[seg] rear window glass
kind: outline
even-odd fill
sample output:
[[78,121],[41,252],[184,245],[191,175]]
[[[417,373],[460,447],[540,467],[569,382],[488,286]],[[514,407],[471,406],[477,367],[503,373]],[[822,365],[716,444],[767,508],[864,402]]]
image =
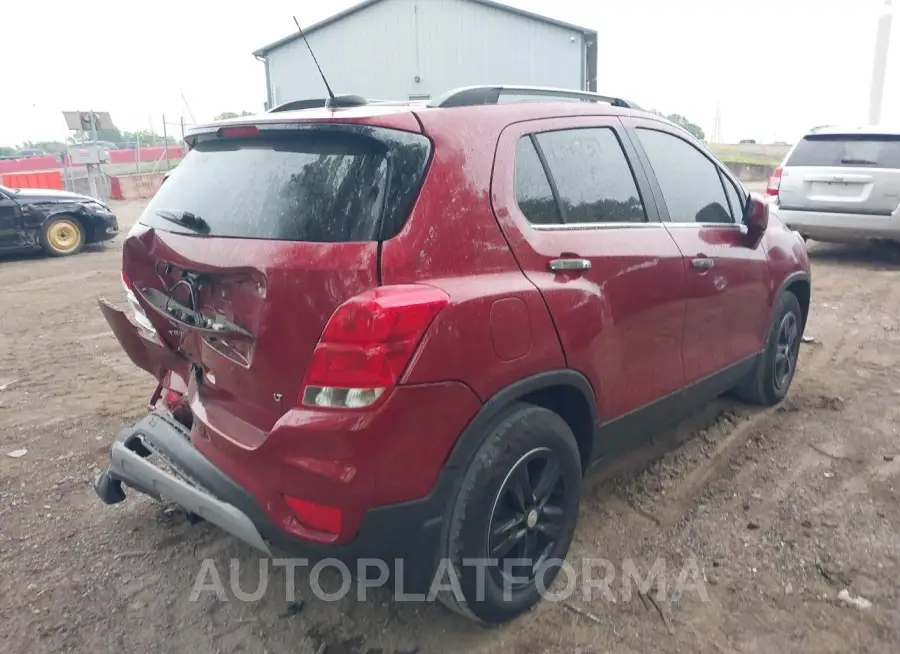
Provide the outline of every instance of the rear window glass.
[[834,167],[851,166],[885,168],[900,168],[900,137],[872,135],[810,135],[801,140],[787,161],[787,166],[801,166],[810,167],[821,166]]
[[[201,139],[168,177],[141,216],[141,222],[159,229],[188,233],[193,231],[163,217],[189,212],[205,224],[208,236],[318,242],[369,241],[392,235],[399,229],[397,212],[408,213],[417,192],[428,154],[427,139],[412,145],[379,141],[365,136],[324,131],[259,139]],[[388,183],[389,169],[398,178],[394,184]]]

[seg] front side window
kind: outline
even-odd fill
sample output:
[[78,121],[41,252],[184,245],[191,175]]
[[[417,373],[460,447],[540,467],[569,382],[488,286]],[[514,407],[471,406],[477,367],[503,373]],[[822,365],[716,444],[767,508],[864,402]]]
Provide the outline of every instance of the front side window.
[[652,129],[636,128],[639,140],[648,157],[668,210],[670,221],[688,223],[733,223],[732,216],[719,172],[715,164],[692,145],[673,135]]

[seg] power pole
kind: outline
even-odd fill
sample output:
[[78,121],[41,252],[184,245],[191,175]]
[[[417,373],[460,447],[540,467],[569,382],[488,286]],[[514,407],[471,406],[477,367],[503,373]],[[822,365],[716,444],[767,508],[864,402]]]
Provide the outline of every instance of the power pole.
[[720,102],[721,101],[717,100],[716,105],[716,109],[714,123],[713,132],[711,140],[712,143],[722,143],[721,128],[721,107]]
[[165,150],[166,164],[166,169],[168,172],[171,168],[168,145],[167,129],[166,124],[165,117],[163,114],[162,118],[163,132],[163,137]]
[[183,92],[181,92],[181,98],[190,116],[192,123],[196,123],[196,120],[194,116],[187,100]]
[[[98,197],[98,192],[97,179],[100,175],[99,156],[97,165],[88,164],[87,167],[91,197]],[[97,148],[97,118],[95,112],[89,110],[92,139],[92,147]]]
[[892,19],[892,0],[885,0],[884,8],[878,22],[876,38],[874,59],[872,72],[868,119],[869,124],[875,125],[880,123],[888,54]]

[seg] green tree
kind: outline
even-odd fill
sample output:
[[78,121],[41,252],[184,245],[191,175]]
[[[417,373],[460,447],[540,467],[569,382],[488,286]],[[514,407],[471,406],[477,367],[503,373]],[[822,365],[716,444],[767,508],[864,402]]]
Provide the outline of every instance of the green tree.
[[253,115],[252,112],[242,111],[239,113],[232,112],[224,112],[217,115],[214,118],[216,121],[228,119]]
[[705,139],[705,133],[703,129],[680,114],[675,114],[665,115],[660,111],[653,109],[651,113],[665,118],[671,122],[683,128],[699,140],[704,141]]
[[703,129],[680,114],[672,114],[666,117],[670,121],[680,126],[690,133],[699,140],[705,140],[705,133]]
[[54,154],[63,153],[66,151],[67,147],[64,142],[56,141],[26,141],[20,145],[19,149],[35,149]]
[[0,157],[5,157],[9,156],[10,157],[16,154],[17,149],[12,147],[6,146],[0,146]]
[[[97,130],[97,141],[107,141],[115,143],[128,142],[137,142],[141,146],[161,146],[166,143],[171,145],[178,142],[173,136],[164,137],[148,129],[132,131],[120,131],[118,128],[113,130]],[[93,135],[88,132],[79,131],[69,138],[69,144],[75,144],[82,143],[91,141]]]
[[122,141],[133,142],[137,142],[142,146],[160,146],[166,143],[171,144],[176,142],[175,137],[168,135],[164,140],[164,137],[150,130],[144,129],[145,130],[127,131],[123,132],[122,137]]
[[[96,140],[101,141],[118,142],[122,141],[122,134],[117,127],[112,129],[100,129],[96,131]],[[94,136],[92,131],[82,131],[80,130],[75,132],[73,136],[69,138],[69,142],[75,144],[89,142],[93,140]]]

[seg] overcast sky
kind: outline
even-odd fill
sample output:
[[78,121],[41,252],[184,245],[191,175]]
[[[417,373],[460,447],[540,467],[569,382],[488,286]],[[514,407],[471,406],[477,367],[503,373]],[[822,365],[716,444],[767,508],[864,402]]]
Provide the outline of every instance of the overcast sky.
[[[866,121],[876,24],[885,0],[505,0],[508,4],[594,29],[599,33],[598,89],[668,113],[679,112],[711,132],[718,101],[723,139],[792,140],[818,124],[858,124]],[[0,79],[0,146],[29,140],[60,139],[68,135],[60,111],[79,109],[107,110],[121,129],[152,127],[160,132],[163,113],[173,132],[181,119],[203,121],[223,111],[260,110],[265,99],[264,68],[250,52],[293,31],[292,13],[307,26],[356,3],[352,0],[261,0],[231,4],[206,0],[156,0],[144,3],[102,0],[81,3],[46,0],[39,2],[5,1],[0,18],[0,57],[5,73]],[[882,116],[900,116],[900,27],[894,25]]]

